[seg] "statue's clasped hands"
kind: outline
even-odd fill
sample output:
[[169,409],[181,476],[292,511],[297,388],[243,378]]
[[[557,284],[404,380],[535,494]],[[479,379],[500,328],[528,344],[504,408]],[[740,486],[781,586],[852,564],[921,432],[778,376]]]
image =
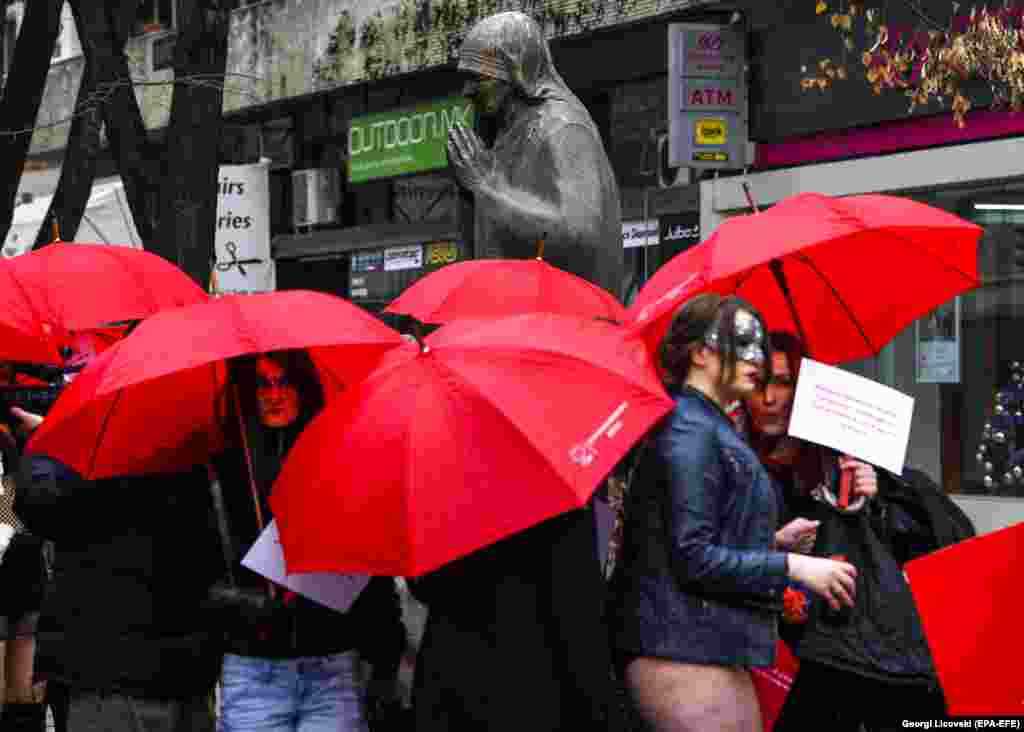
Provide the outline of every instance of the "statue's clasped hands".
[[475,192],[490,178],[495,174],[496,161],[492,152],[486,148],[483,142],[475,132],[461,123],[457,122],[449,129],[447,147],[449,159],[459,183],[467,189]]

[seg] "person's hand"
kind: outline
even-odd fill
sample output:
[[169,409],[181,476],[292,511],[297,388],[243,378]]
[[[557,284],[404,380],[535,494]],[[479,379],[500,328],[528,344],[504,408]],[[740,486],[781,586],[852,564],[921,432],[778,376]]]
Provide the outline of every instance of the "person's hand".
[[493,153],[487,149],[477,134],[457,121],[449,130],[447,146],[449,159],[457,179],[461,185],[470,191],[475,192],[495,173],[496,163]]
[[851,489],[851,498],[863,497],[869,500],[877,495],[878,489],[877,474],[874,467],[857,459],[844,455],[839,458],[839,466],[841,470],[849,468],[853,470],[853,479]]
[[855,567],[848,563],[822,558],[790,553],[788,557],[789,578],[807,586],[814,592],[824,598],[833,610],[839,611],[842,606],[852,607],[854,603],[857,571]]
[[776,543],[779,548],[786,551],[792,551],[806,554],[810,552],[816,540],[818,526],[820,522],[797,517],[776,532]]
[[17,425],[19,430],[26,435],[30,434],[41,425],[44,420],[43,416],[35,413],[29,412],[13,405],[9,411],[18,421]]

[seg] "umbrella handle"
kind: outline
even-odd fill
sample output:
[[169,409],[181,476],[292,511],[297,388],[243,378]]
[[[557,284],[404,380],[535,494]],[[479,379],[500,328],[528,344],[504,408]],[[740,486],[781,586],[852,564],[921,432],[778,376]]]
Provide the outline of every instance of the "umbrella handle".
[[[236,413],[240,430],[246,462],[250,490],[254,503],[258,529],[262,533],[265,527],[261,504],[255,478],[251,452],[245,422],[243,417],[237,383],[232,382],[232,389]],[[272,599],[276,598],[276,590],[274,584],[268,579],[267,584],[269,594]]]
[[547,232],[543,232],[542,237],[537,240],[537,251],[536,260],[543,261]]

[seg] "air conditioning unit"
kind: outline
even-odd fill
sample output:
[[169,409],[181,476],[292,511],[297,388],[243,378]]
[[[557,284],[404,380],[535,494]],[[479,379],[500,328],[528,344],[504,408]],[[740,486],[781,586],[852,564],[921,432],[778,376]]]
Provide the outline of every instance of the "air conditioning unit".
[[338,168],[319,168],[315,169],[297,170],[292,172],[293,226],[299,227],[338,222],[341,199],[340,173]]
[[657,140],[657,179],[659,188],[664,189],[689,185],[691,181],[691,168],[669,166],[669,143],[667,134],[659,134]]

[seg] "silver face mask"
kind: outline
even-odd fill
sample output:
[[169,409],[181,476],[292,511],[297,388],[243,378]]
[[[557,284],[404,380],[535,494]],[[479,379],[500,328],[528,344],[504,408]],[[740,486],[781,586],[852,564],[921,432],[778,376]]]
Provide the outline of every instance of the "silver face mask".
[[[742,310],[736,310],[734,316],[731,333],[737,360],[763,366],[766,362],[766,337],[761,323],[749,312]],[[715,319],[705,335],[704,340],[705,344],[721,354],[721,338],[720,334],[727,325],[722,323],[720,313]]]

